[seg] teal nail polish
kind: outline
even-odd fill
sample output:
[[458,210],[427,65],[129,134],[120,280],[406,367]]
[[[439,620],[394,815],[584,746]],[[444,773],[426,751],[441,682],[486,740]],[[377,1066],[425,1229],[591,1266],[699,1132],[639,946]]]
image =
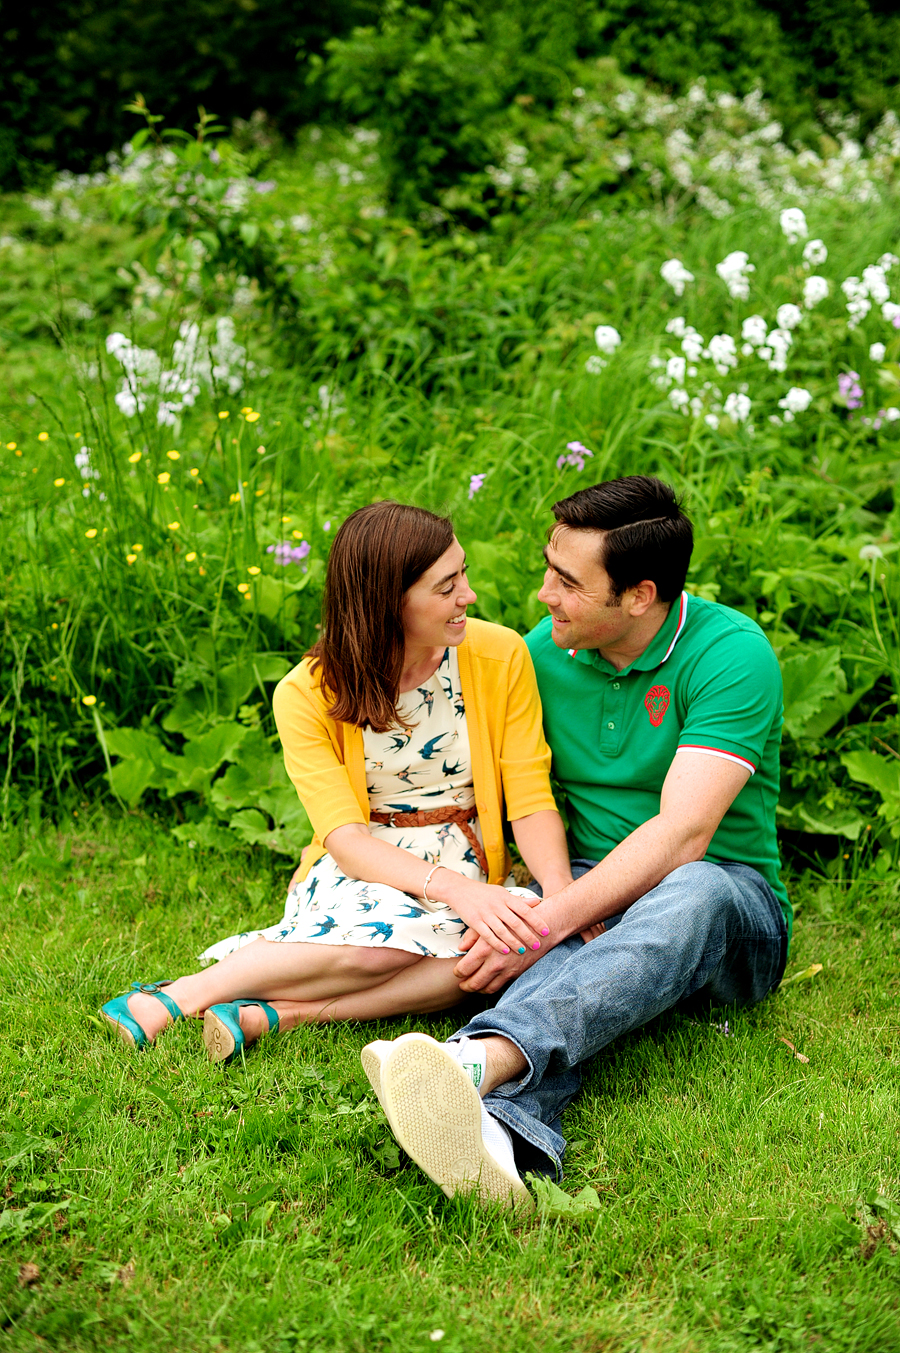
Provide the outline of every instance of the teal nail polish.
[[519,946],[518,953],[521,955],[525,954],[526,950],[525,950],[524,946],[520,947]]

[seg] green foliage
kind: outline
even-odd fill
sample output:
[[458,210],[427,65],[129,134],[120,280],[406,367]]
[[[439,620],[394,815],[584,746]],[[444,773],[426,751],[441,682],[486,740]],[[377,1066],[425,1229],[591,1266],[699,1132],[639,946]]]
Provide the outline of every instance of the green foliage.
[[[320,52],[329,38],[375,16],[375,0],[320,0],[314,10],[301,0],[261,4],[222,0],[157,0],[149,5],[133,0],[52,0],[23,8],[4,0],[0,12],[3,34],[0,65],[0,184],[10,188],[34,181],[45,164],[81,171],[94,169],[127,139],[133,125],[123,107],[140,90],[154,109],[179,126],[190,124],[200,103],[215,108],[229,121],[242,118],[244,137],[255,151],[269,154],[278,142],[273,118],[283,132],[292,132],[317,110],[302,76],[308,54]],[[270,117],[252,117],[261,108]]]

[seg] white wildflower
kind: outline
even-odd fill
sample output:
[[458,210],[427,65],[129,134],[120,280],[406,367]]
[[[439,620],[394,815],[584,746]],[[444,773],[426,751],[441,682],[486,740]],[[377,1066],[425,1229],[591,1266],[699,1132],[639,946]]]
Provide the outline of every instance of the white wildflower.
[[889,301],[883,304],[881,308],[882,317],[889,323],[892,323],[896,327],[900,327],[900,304]]
[[689,397],[686,391],[678,386],[669,391],[668,398],[674,409],[685,409],[689,401]]
[[859,559],[865,561],[874,561],[884,558],[883,552],[877,544],[868,544],[861,547],[859,551]]
[[713,413],[707,413],[704,418],[704,422],[713,430],[718,429],[719,423],[719,419],[717,415]]
[[733,392],[727,396],[724,405],[724,413],[735,422],[745,422],[751,411],[751,401],[747,395]]
[[778,401],[778,406],[788,412],[791,416],[806,411],[812,400],[812,394],[808,389],[801,387],[791,387],[786,396]]
[[[770,371],[785,372],[787,363],[787,353],[792,343],[792,336],[789,330],[777,328],[768,335],[767,343],[771,350],[771,357],[768,363]],[[760,357],[764,350],[760,349]]]
[[804,248],[802,257],[804,264],[807,268],[821,266],[827,261],[828,251],[823,241],[819,239],[815,239],[808,242]]
[[670,259],[663,264],[660,270],[660,274],[665,282],[671,286],[678,297],[682,296],[687,283],[694,280],[694,275],[688,271],[678,259]]
[[686,365],[686,361],[684,357],[674,356],[669,359],[666,364],[666,374],[670,381],[683,386],[685,375]]
[[797,327],[800,323],[802,319],[802,312],[799,307],[791,303],[786,303],[779,307],[776,314],[776,320],[778,328],[782,329],[791,330]]
[[886,420],[890,422],[897,421],[900,417],[900,408],[895,406],[891,406],[886,409],[885,416]]
[[798,208],[787,208],[781,212],[779,220],[781,228],[789,243],[793,244],[807,237],[808,229],[804,212]]
[[893,267],[900,263],[900,258],[892,253],[885,253],[878,259],[878,265],[886,274]]
[[718,334],[712,337],[708,345],[707,356],[712,360],[719,375],[725,375],[731,369],[737,365],[737,357],[735,341],[730,335]]
[[601,352],[607,355],[611,355],[621,343],[621,336],[614,327],[606,325],[599,325],[595,330],[594,337],[597,345]]
[[812,275],[805,280],[803,287],[803,302],[807,309],[812,308],[827,297],[829,293],[829,284],[826,278],[817,275]]
[[749,274],[755,270],[755,266],[750,263],[748,254],[743,251],[734,251],[716,265],[716,272],[725,283],[730,296],[734,299],[745,300],[749,298]]
[[686,323],[683,317],[677,316],[668,321],[665,327],[665,331],[678,337],[682,337],[686,330]]
[[687,326],[682,341],[682,349],[688,361],[695,362],[699,360],[703,351],[704,341],[701,335],[691,326]]
[[595,375],[600,373],[606,367],[606,362],[598,354],[593,354],[586,359],[585,366],[585,370],[590,374]]
[[846,308],[850,316],[847,327],[854,330],[871,309],[871,302],[868,296],[868,286],[859,278],[854,276],[844,280],[841,285],[841,289],[847,298]]
[[886,280],[884,269],[878,265],[872,265],[864,269],[862,280],[867,289],[869,295],[876,304],[882,304],[890,299],[890,289]]
[[741,336],[744,341],[754,347],[765,343],[767,334],[767,325],[765,319],[757,314],[744,319],[742,326]]
[[875,342],[870,345],[869,352],[869,356],[872,361],[880,364],[884,358],[886,350],[885,344],[880,342]]

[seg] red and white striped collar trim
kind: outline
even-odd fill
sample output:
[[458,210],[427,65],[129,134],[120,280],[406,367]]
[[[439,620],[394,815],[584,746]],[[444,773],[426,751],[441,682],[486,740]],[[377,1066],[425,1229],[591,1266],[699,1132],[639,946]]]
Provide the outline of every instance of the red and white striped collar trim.
[[[679,611],[679,617],[675,633],[668,648],[660,661],[660,666],[669,658],[683,630],[686,621],[688,605],[688,595],[684,590],[680,596]],[[573,648],[566,651],[570,657],[576,656],[579,650]]]

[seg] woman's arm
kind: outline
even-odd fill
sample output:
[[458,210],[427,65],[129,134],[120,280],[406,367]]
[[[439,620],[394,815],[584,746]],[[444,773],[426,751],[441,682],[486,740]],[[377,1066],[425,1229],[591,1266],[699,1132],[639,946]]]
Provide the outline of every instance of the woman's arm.
[[523,860],[534,878],[541,886],[544,897],[548,897],[573,882],[564,827],[559,812],[551,810],[543,810],[515,820],[511,824],[515,841]]
[[[511,894],[502,887],[470,880],[445,866],[434,871],[428,887],[429,899],[446,903],[493,948],[503,954],[525,945],[529,950],[540,947],[541,924],[532,925],[528,919],[531,908],[527,900]],[[369,882],[386,884],[417,897],[422,897],[425,881],[433,866],[403,849],[373,837],[366,825],[353,823],[342,826],[329,833],[323,844],[345,875]]]

